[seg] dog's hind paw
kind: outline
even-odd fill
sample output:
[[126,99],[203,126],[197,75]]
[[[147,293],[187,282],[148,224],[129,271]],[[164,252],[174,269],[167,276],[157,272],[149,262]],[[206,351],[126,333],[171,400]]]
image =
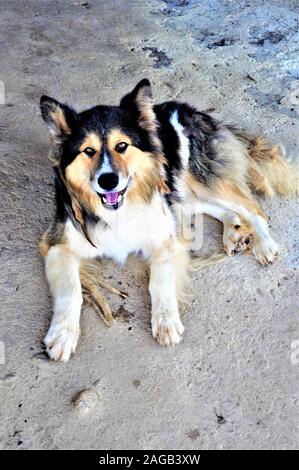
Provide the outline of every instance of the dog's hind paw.
[[228,256],[232,256],[237,254],[241,254],[245,250],[250,248],[252,243],[252,230],[237,214],[229,212],[226,216],[224,222],[223,242],[224,250]]
[[169,318],[165,318],[165,316],[161,314],[156,317],[152,318],[152,333],[154,338],[158,341],[161,346],[171,346],[177,344],[181,341],[184,330],[184,326],[179,318],[173,319]]
[[44,340],[44,345],[45,343],[47,353],[50,359],[56,361],[67,362],[69,359],[71,354],[75,351],[79,336],[79,330],[74,330],[70,328],[63,325],[51,325],[51,326]]
[[268,238],[264,240],[254,240],[252,251],[255,257],[262,265],[266,265],[271,264],[275,261],[279,253],[279,248],[277,244],[271,237]]
[[237,254],[241,254],[243,252],[247,249],[249,249],[252,243],[252,237],[250,236],[240,236],[240,238],[238,239],[233,241],[228,239],[224,240],[223,241],[224,249],[227,255],[229,256],[233,256]]

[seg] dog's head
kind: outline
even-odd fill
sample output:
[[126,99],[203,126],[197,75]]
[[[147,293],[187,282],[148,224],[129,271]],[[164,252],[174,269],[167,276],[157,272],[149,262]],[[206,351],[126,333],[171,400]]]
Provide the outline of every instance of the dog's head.
[[103,214],[103,210],[110,209],[118,209],[123,201],[140,202],[148,202],[156,190],[166,191],[163,175],[163,160],[161,144],[157,134],[157,124],[153,108],[151,89],[149,81],[144,79],[135,87],[133,91],[122,98],[119,106],[96,106],[80,113],[66,105],[46,96],[42,96],[40,103],[42,116],[49,128],[52,136],[53,148],[53,157],[62,179],[67,188],[72,200],[72,207],[78,220],[82,217],[82,209],[97,215]]

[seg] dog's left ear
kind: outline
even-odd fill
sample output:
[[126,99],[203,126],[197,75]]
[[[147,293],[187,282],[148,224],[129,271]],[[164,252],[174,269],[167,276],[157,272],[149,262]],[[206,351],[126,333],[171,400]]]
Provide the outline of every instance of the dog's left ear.
[[142,128],[148,131],[156,131],[156,117],[153,110],[153,101],[151,89],[151,85],[148,79],[142,79],[130,93],[124,96],[121,100],[120,104],[120,108],[131,115],[137,122],[140,126]]

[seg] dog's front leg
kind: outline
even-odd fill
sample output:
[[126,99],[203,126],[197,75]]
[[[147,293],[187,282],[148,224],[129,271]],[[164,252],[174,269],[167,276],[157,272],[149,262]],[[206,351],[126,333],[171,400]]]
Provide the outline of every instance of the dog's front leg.
[[168,346],[176,344],[180,342],[184,330],[179,313],[178,298],[181,281],[185,277],[186,253],[179,244],[174,241],[168,241],[161,247],[153,249],[150,261],[150,279],[149,288],[151,297],[152,309],[152,334],[162,346]]
[[66,362],[75,350],[79,335],[79,322],[82,303],[82,293],[79,272],[80,262],[79,258],[69,251],[67,247],[59,245],[50,248],[46,258],[46,273],[54,303],[54,312],[50,327],[44,341],[49,357],[54,360]]

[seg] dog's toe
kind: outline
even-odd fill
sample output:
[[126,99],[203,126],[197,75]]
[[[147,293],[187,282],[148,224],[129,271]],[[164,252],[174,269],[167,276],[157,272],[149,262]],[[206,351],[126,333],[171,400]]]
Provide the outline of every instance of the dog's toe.
[[161,346],[171,346],[177,344],[181,341],[183,332],[184,332],[184,327],[180,319],[178,318],[174,320],[172,319],[167,319],[162,315],[152,321],[152,327],[153,337],[157,339],[157,340]]

